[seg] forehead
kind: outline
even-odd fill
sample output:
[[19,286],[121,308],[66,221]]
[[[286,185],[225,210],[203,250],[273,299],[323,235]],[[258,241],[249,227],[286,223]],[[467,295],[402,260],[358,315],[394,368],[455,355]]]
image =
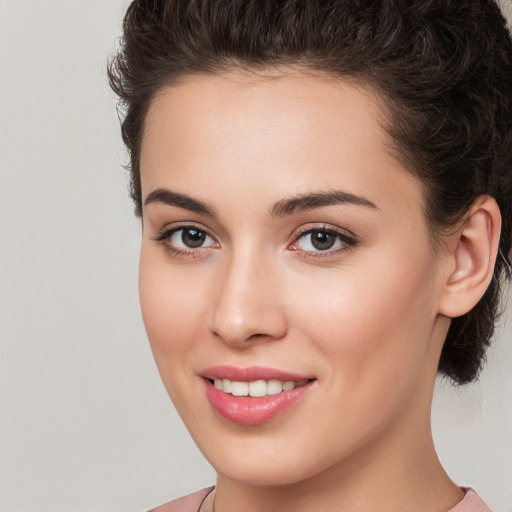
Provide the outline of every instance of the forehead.
[[[173,139],[182,141],[188,137],[201,137],[204,143],[214,140],[217,148],[221,139],[231,143],[229,136],[234,134],[240,142],[245,137],[252,139],[246,149],[252,149],[257,141],[264,143],[267,152],[286,138],[296,139],[301,137],[317,144],[322,140],[327,146],[335,136],[339,142],[346,141],[356,142],[359,129],[372,137],[373,146],[383,150],[391,144],[380,125],[385,119],[379,96],[371,88],[365,87],[353,81],[342,80],[326,74],[289,70],[277,72],[232,72],[220,74],[205,74],[188,76],[175,86],[162,88],[153,98],[146,117],[143,142],[170,126],[179,123],[181,130],[173,132]],[[357,126],[347,124],[347,120],[358,117]],[[361,138],[358,142],[369,147],[369,137],[366,142]]]
[[[354,82],[317,74],[290,71],[286,73],[259,74],[236,72],[214,75],[190,76],[175,86],[163,88],[154,98],[147,115],[141,153],[141,165],[143,197],[157,187],[168,186],[174,190],[181,187],[188,193],[192,181],[209,186],[196,188],[198,195],[213,193],[215,181],[224,182],[224,194],[251,191],[267,195],[271,201],[313,189],[341,189],[358,195],[373,196],[369,198],[374,204],[403,202],[409,207],[421,207],[423,201],[419,183],[393,155],[392,144],[383,126],[385,119],[378,95],[374,91]],[[403,189],[395,188],[399,181]]]

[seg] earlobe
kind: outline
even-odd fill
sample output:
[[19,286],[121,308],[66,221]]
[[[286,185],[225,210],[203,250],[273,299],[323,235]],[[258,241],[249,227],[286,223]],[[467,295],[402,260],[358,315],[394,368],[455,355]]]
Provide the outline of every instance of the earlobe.
[[478,199],[473,206],[463,224],[451,237],[450,245],[450,267],[442,295],[439,312],[448,317],[454,318],[464,315],[472,309],[484,294],[492,278],[498,249],[501,226],[501,217],[499,209],[494,199],[487,196]]

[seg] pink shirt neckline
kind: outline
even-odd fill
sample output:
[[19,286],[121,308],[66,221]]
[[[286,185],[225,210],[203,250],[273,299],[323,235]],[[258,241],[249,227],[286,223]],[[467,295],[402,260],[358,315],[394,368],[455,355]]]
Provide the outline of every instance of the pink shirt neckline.
[[[214,487],[210,487],[189,495],[188,495],[151,510],[150,512],[197,512],[205,498],[213,491]],[[472,488],[462,488],[465,493],[464,498],[454,507],[446,512],[492,512],[484,502]]]
[[491,512],[490,510],[484,502],[472,488],[463,488],[465,495],[463,499],[454,507],[447,512]]

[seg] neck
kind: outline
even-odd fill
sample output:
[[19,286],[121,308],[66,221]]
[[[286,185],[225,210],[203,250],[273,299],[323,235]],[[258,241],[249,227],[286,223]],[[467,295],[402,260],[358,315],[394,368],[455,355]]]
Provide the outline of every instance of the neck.
[[442,467],[436,454],[430,433],[430,426],[427,421],[426,435],[408,435],[406,440],[401,429],[392,433],[400,443],[399,449],[401,453],[397,453],[396,444],[390,441],[365,449],[365,453],[358,452],[340,463],[306,480],[286,486],[257,486],[228,478],[218,475],[214,512],[233,512],[243,510],[247,512],[304,512],[314,510],[318,512],[329,512],[341,510],[345,512],[381,512],[401,510],[414,510],[418,512],[441,512],[451,509],[462,499],[463,493],[449,478]]

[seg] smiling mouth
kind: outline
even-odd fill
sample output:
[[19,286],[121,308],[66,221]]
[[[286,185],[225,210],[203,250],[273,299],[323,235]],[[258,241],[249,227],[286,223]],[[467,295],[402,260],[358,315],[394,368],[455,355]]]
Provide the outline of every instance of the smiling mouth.
[[214,411],[222,418],[228,422],[248,426],[254,426],[264,424],[298,406],[310,393],[317,386],[317,376],[294,373],[279,369],[260,367],[237,367],[226,365],[205,368],[200,374],[203,380],[206,397]]
[[298,381],[291,381],[293,380],[284,381],[273,379],[268,380],[240,381],[231,380],[226,378],[224,379],[214,378],[216,379],[207,379],[213,384],[215,388],[227,394],[237,397],[261,397],[277,395],[283,392],[290,391],[296,388],[304,386],[313,379],[306,379]]

